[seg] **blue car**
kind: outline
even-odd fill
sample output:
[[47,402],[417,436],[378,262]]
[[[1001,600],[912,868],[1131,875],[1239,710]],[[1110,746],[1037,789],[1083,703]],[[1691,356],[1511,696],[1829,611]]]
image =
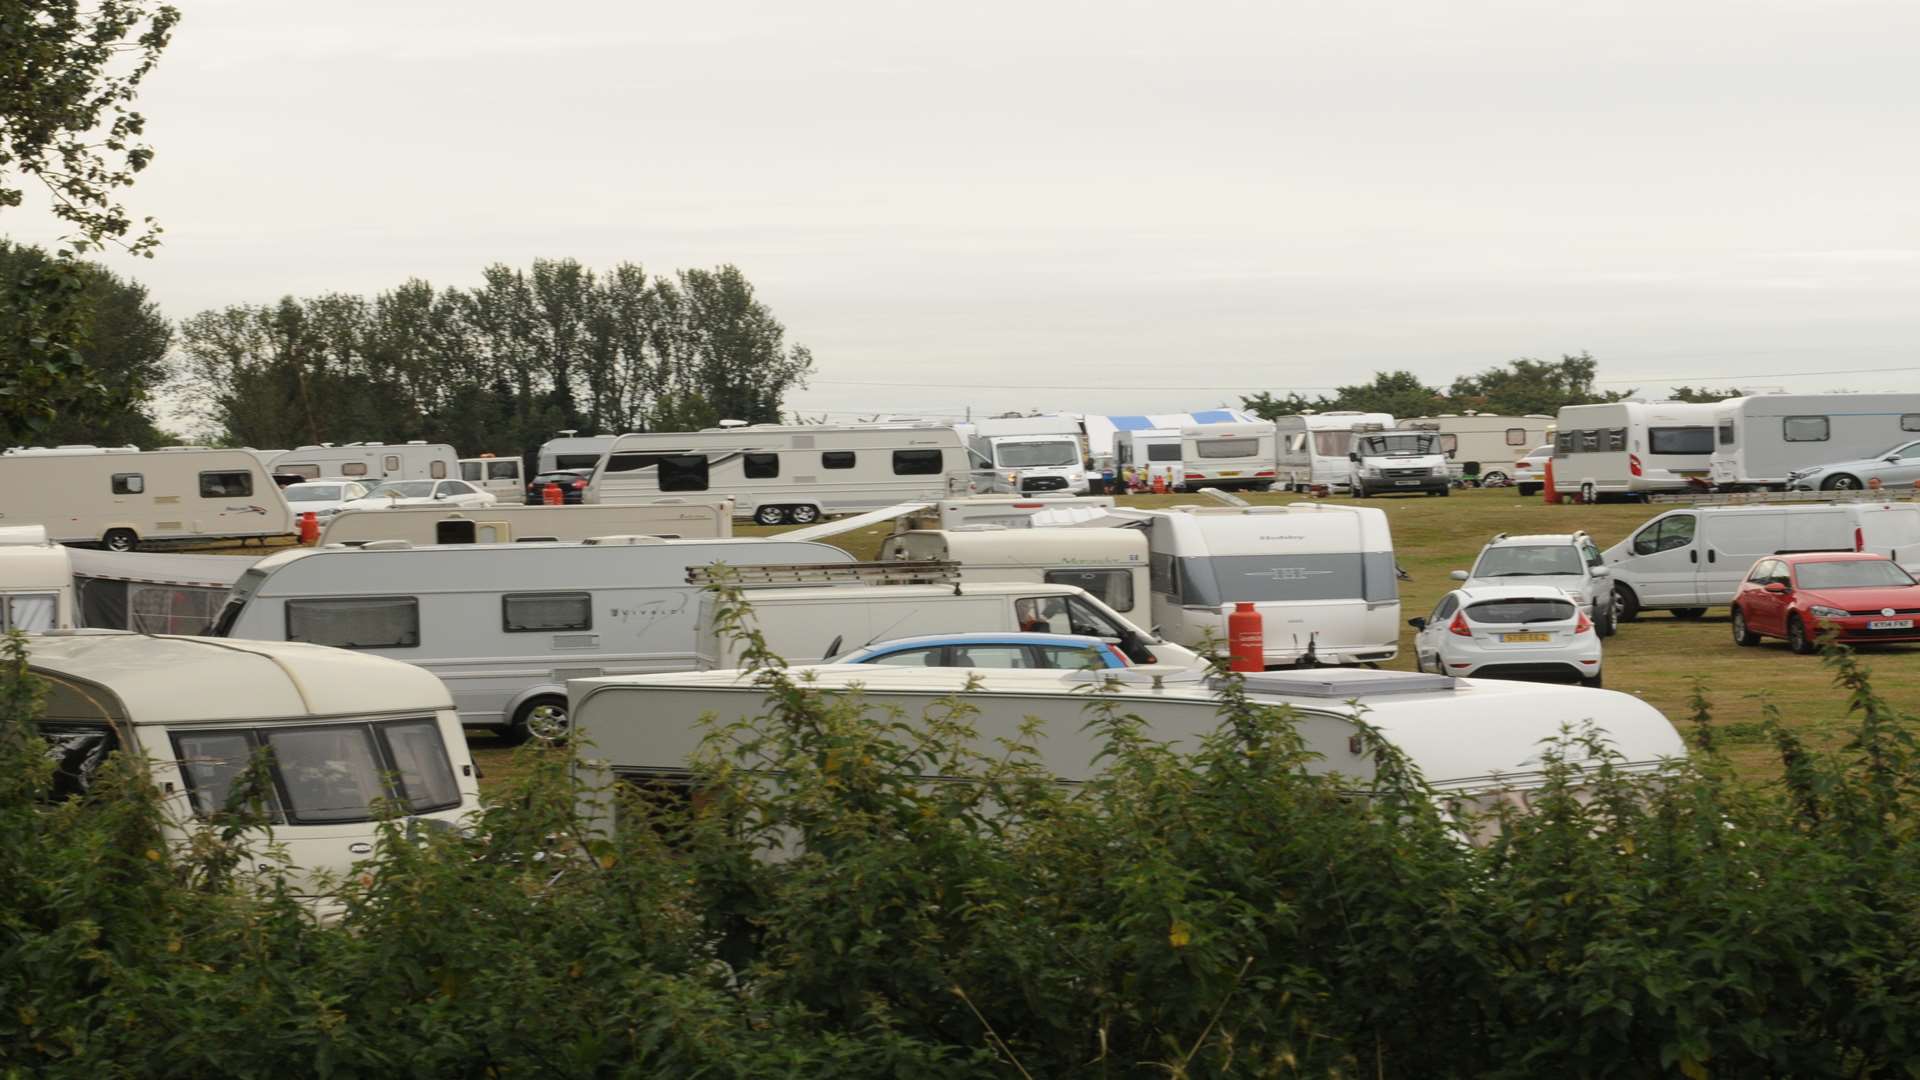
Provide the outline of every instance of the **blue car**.
[[1125,668],[1130,665],[1115,642],[1100,637],[1027,632],[983,632],[898,638],[862,648],[831,660],[836,664],[864,664],[912,667],[967,667],[992,669],[1069,670]]

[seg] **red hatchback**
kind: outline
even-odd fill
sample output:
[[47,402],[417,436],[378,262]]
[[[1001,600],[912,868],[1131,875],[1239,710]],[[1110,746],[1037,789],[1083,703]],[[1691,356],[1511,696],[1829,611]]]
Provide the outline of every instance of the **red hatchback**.
[[1732,602],[1731,627],[1737,645],[1754,646],[1765,636],[1785,638],[1795,653],[1811,653],[1825,624],[1836,626],[1838,640],[1847,643],[1920,641],[1920,582],[1897,564],[1882,555],[1863,553],[1812,553],[1765,557],[1756,562]]

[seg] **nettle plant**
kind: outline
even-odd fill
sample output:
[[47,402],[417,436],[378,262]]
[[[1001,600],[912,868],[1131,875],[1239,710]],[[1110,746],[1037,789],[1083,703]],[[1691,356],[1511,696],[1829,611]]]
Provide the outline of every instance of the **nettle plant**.
[[[1914,719],[1874,694],[1867,669],[1845,648],[1828,648],[1851,736],[1835,752],[1814,751],[1774,712],[1762,723],[1782,762],[1778,781],[1742,781],[1718,752],[1706,692],[1696,696],[1693,758],[1654,778],[1623,771],[1598,732],[1570,729],[1549,742],[1545,784],[1470,821],[1362,724],[1379,766],[1370,782],[1314,774],[1291,717],[1223,681],[1219,728],[1197,748],[1177,753],[1109,696],[1090,693],[1084,719],[1104,741],[1103,771],[1084,784],[1059,784],[1038,765],[1037,727],[1002,745],[981,747],[964,693],[914,716],[820,689],[767,652],[738,593],[722,591],[721,617],[766,694],[755,716],[713,723],[690,786],[581,791],[569,758],[591,747],[529,748],[468,833],[416,832],[393,816],[373,859],[337,886],[337,917],[322,922],[300,898],[223,872],[259,828],[170,844],[142,763],[128,756],[81,798],[49,802],[51,772],[36,745],[26,640],[11,640],[0,685],[0,1068],[22,1075],[140,1074],[915,1076],[1909,1076],[1919,1062]],[[583,795],[618,799],[618,831],[597,832],[578,811]]]

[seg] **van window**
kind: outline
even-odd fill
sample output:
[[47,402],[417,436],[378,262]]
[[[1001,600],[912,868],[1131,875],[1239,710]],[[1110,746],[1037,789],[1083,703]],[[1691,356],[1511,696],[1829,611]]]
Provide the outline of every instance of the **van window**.
[[[344,476],[356,477],[368,475],[369,471],[368,465],[363,462],[350,462],[342,464],[340,472]],[[318,467],[310,467],[315,471],[310,475],[318,477],[319,473]]]
[[482,462],[460,461],[461,479],[473,482],[478,482],[484,480]]
[[144,493],[144,474],[132,473],[113,474],[111,481],[111,487],[112,493],[117,495],[140,494]]
[[917,449],[913,450],[896,450],[892,452],[892,466],[895,475],[939,475],[943,469],[943,456],[941,451],[936,449]]
[[761,453],[744,453],[743,458],[743,470],[745,478],[754,479],[766,479],[777,478],[780,474],[780,459],[777,453],[763,452]]
[[383,467],[386,472],[390,474],[399,472],[401,468],[400,459],[398,455],[385,455],[384,460]]
[[[487,478],[495,480],[502,479],[519,479],[521,462],[514,459],[505,459],[486,462]],[[467,479],[477,479],[472,476]]]
[[1653,454],[1686,455],[1699,455],[1710,454],[1713,449],[1714,433],[1712,428],[1704,426],[1685,427],[1655,427],[1649,429],[1649,452]]
[[[1023,630],[1117,638],[1125,636],[1117,623],[1076,596],[1046,595],[1015,600],[1015,610],[1022,623],[1018,628]],[[1030,612],[1037,612],[1037,624],[1029,621]]]
[[1044,576],[1044,581],[1049,584],[1077,586],[1115,610],[1124,613],[1132,610],[1134,603],[1133,577],[1130,571],[1122,569],[1074,569],[1070,570],[1048,570]]
[[250,473],[241,471],[218,471],[199,473],[199,486],[200,496],[204,498],[235,498],[252,496],[253,491],[252,478]]
[[1181,461],[1181,449],[1179,445],[1171,443],[1161,443],[1159,444],[1149,444],[1147,448],[1147,461]]
[[588,630],[592,628],[592,595],[584,592],[568,593],[510,594],[503,597],[503,629],[508,633]]
[[1727,420],[1720,423],[1718,429],[1718,443],[1722,446],[1734,445],[1735,439],[1735,425],[1733,421]]
[[1789,416],[1783,418],[1782,423],[1784,442],[1815,442],[1828,441],[1830,437],[1830,419],[1825,416]]
[[705,455],[695,454],[664,456],[658,465],[658,483],[661,491],[707,491],[709,484],[709,463]]
[[[444,461],[440,460],[431,461],[429,472],[431,478],[438,479],[447,477],[447,469]],[[471,479],[479,479],[475,477]],[[388,460],[395,460],[391,458]]]
[[420,645],[418,602],[415,597],[371,597],[288,600],[285,605],[286,640],[354,649],[414,648]]
[[856,453],[848,451],[830,451],[821,453],[821,461],[823,469],[851,469],[855,467],[856,461]]
[[1637,555],[1647,555],[1691,546],[1695,535],[1696,519],[1692,514],[1677,514],[1660,519],[1644,528],[1634,537],[1633,552]]
[[1507,446],[1521,447],[1528,446],[1529,442],[1526,430],[1522,428],[1508,428],[1505,433],[1505,442]]
[[1235,438],[1231,439],[1204,439],[1196,441],[1196,449],[1199,457],[1205,459],[1245,458],[1257,456],[1259,443],[1257,438]]

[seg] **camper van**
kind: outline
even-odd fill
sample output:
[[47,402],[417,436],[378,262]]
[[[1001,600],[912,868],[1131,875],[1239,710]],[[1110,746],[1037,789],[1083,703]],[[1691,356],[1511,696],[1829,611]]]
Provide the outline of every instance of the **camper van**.
[[0,527],[0,634],[16,630],[27,633],[41,633],[75,626],[73,570],[68,549],[49,540],[43,526]]
[[53,541],[64,543],[98,543],[117,551],[131,550],[145,540],[200,540],[286,536],[293,532],[293,514],[266,469],[250,451],[183,448],[143,451],[131,449],[61,448],[55,450],[11,452],[0,456],[0,526],[41,524]]
[[1709,479],[1714,442],[1715,404],[1670,402],[1621,402],[1562,407],[1557,416],[1552,462],[1555,490],[1562,495],[1579,495],[1587,503],[1604,496],[1642,497],[1653,492],[1684,490],[1705,485]]
[[1355,496],[1362,498],[1380,494],[1421,494],[1447,496],[1451,493],[1452,469],[1439,447],[1441,436],[1431,431],[1390,430],[1355,434],[1349,456],[1350,466],[1348,487]]
[[1715,442],[1710,463],[1711,477],[1715,487],[1737,489],[1760,487],[1784,490],[1794,472],[1842,461],[1871,458],[1905,442],[1920,439],[1920,393],[1885,394],[1775,394],[1735,398],[1715,404]]
[[1352,440],[1355,432],[1388,430],[1396,425],[1391,414],[1350,411],[1333,411],[1280,417],[1275,421],[1278,459],[1278,478],[1282,486],[1293,491],[1344,491],[1349,483]]
[[1183,483],[1182,456],[1182,431],[1177,429],[1118,430],[1114,436],[1113,464],[1118,477],[1130,479],[1134,487],[1153,490],[1156,477],[1164,490],[1176,490]]
[[934,502],[924,509],[905,515],[899,519],[896,530],[921,529],[955,530],[973,526],[995,526],[1014,530],[1033,526],[1036,516],[1060,513],[1103,513],[1116,505],[1114,496],[1083,496],[1047,495],[1025,496],[997,495],[974,495]]
[[270,461],[271,471],[277,475],[296,475],[306,479],[322,477],[346,477],[375,483],[388,480],[439,479],[459,478],[460,470],[457,455],[450,445],[413,441],[402,444],[360,443],[309,445],[286,451]]
[[617,439],[615,435],[579,436],[572,430],[563,430],[540,447],[537,456],[537,472],[542,474],[564,470],[595,468]]
[[966,448],[954,427],[929,424],[876,424],[839,426],[741,425],[678,433],[621,435],[594,471],[583,500],[589,504],[652,502],[664,496],[703,497],[727,496],[736,500],[735,513],[763,525],[810,524],[824,516],[870,511],[916,499],[934,500],[968,492],[970,480]]
[[143,754],[163,797],[167,836],[182,844],[198,829],[221,827],[218,819],[241,772],[260,760],[267,761],[273,783],[266,802],[272,835],[259,834],[257,854],[264,870],[268,841],[284,849],[295,889],[313,888],[318,873],[337,878],[374,853],[383,803],[427,827],[458,828],[479,809],[476,773],[445,686],[418,668],[381,658],[308,645],[235,642],[86,629],[42,637],[32,643],[28,667],[49,684],[39,728],[57,761],[56,794],[82,794],[90,787],[105,756],[119,750]]
[[1616,618],[1625,622],[1644,610],[1665,609],[1684,617],[1697,617],[1710,607],[1728,605],[1756,560],[1767,555],[1829,551],[1861,551],[1884,555],[1912,571],[1920,572],[1920,504],[1864,501],[1855,503],[1772,503],[1763,505],[1686,507],[1660,514],[1602,553],[1613,583]]
[[490,455],[459,459],[460,478],[503,501],[518,500],[525,495],[525,484],[522,478],[522,461],[518,456],[498,457]]
[[357,546],[384,540],[404,540],[414,545],[516,543],[534,541],[577,541],[609,535],[646,535],[667,538],[725,538],[733,535],[732,503],[722,500],[664,500],[657,503],[635,504],[538,506],[502,503],[486,508],[452,509],[431,506],[401,507],[384,510],[348,510],[328,520],[318,543]]
[[1444,414],[1400,421],[1402,429],[1430,431],[1440,434],[1440,449],[1447,459],[1455,477],[1471,477],[1488,486],[1500,486],[1520,480],[1514,473],[1514,465],[1532,449],[1546,441],[1556,417],[1534,414],[1511,416],[1468,412],[1460,415]]
[[1269,490],[1275,482],[1277,462],[1275,439],[1276,427],[1271,421],[1257,420],[1244,422],[1184,426],[1179,432],[1182,487],[1190,491],[1202,488]]
[[[1674,726],[1650,704],[1623,693],[1539,683],[1460,679],[1414,672],[1317,669],[1247,674],[1242,685],[1251,704],[1288,709],[1305,744],[1307,771],[1338,774],[1364,792],[1377,768],[1355,719],[1361,718],[1400,750],[1436,790],[1480,811],[1504,801],[1526,806],[1519,793],[1543,784],[1543,753],[1565,728],[1590,723],[1603,732],[1616,769],[1651,774],[1687,752]],[[791,675],[833,696],[857,694],[872,716],[913,724],[959,697],[971,708],[972,752],[998,758],[1010,742],[1032,743],[1042,768],[1068,783],[1088,781],[1105,768],[1103,728],[1090,722],[1090,706],[1111,700],[1118,713],[1143,720],[1142,738],[1191,754],[1222,725],[1221,679],[1199,671],[1173,672],[1155,668],[1112,671],[1021,670],[829,665],[794,669]],[[574,761],[584,818],[613,830],[611,781],[684,786],[691,781],[704,738],[734,722],[768,712],[767,689],[739,670],[574,680],[567,686],[578,729],[594,748]],[[1585,748],[1575,743],[1564,750],[1579,765]],[[1029,717],[1042,723],[1030,737]]]
[[1058,584],[1080,587],[1115,611],[1132,617],[1137,605],[1144,613],[1149,595],[1147,539],[1142,531],[1131,529],[1066,529],[1044,528],[1005,529],[978,526],[957,531],[919,530],[895,533],[882,544],[880,560],[957,562],[961,580],[969,582],[1000,581]]
[[838,564],[852,560],[845,551],[825,545],[766,539],[674,540],[609,536],[579,543],[478,544],[418,547],[392,540],[359,548],[300,549],[277,553],[257,563],[238,580],[213,633],[235,639],[308,642],[383,655],[419,666],[445,680],[463,723],[523,739],[531,732],[555,733],[565,725],[564,679],[590,674],[690,669],[700,588],[688,584],[688,567],[712,564]]
[[1197,649],[1211,647],[1224,656],[1228,644],[1227,617],[1237,602],[1253,602],[1263,621],[1265,665],[1271,668],[1307,662],[1350,664],[1391,660],[1397,652],[1400,626],[1396,568],[1387,516],[1377,509],[1315,504],[1239,508],[1198,506],[1131,512],[1146,520],[1150,550],[1151,623],[1170,640]]
[[1015,494],[1047,492],[1087,494],[1090,490],[1086,467],[1084,438],[1079,420],[1070,416],[997,417],[976,422],[968,441],[973,460],[974,484],[978,491]]

